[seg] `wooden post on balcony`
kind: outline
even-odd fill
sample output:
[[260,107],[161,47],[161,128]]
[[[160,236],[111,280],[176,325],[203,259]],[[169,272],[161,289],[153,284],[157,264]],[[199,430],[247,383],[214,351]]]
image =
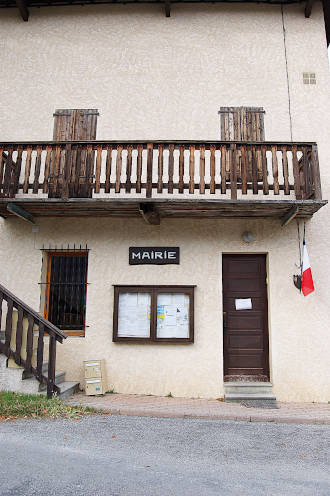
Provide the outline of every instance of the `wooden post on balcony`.
[[118,144],[117,149],[116,168],[116,172],[115,189],[115,193],[120,193],[121,188],[121,184],[122,164],[122,156],[123,146]]
[[56,145],[55,149],[54,160],[53,172],[52,176],[53,176],[50,182],[50,189],[51,197],[59,197],[59,177],[60,173],[61,155],[61,147],[60,145]]
[[69,181],[71,169],[71,144],[67,144],[65,148],[65,159],[64,168],[63,179],[62,190],[61,195],[62,199],[68,199],[69,197]]
[[295,145],[293,146],[292,147],[292,159],[293,165],[294,185],[295,195],[297,200],[301,200],[302,199],[301,190],[300,178],[299,171],[299,166],[297,156],[297,146]]
[[230,159],[230,172],[231,192],[231,199],[236,201],[237,197],[237,155],[236,144],[232,144],[230,148],[231,148]]
[[125,189],[126,193],[130,193],[131,191],[131,186],[132,166],[132,155],[133,149],[132,145],[128,145],[127,147],[127,151],[126,170],[126,180]]
[[153,144],[148,142],[147,147],[147,176],[146,193],[146,197],[151,199],[152,195],[152,178],[153,158]]
[[49,184],[48,184],[50,172],[51,160],[52,152],[52,148],[51,146],[47,146],[46,149],[45,170],[44,176],[43,191],[45,193],[47,193],[49,189]]
[[142,167],[142,159],[143,147],[142,145],[138,145],[137,148],[137,170],[136,189],[136,193],[141,193],[141,187]]
[[37,154],[35,158],[34,177],[33,188],[33,192],[34,194],[38,194],[39,186],[39,180],[41,165],[41,160],[42,148],[43,147],[39,146],[37,148]]
[[105,189],[105,193],[110,193],[110,181],[111,177],[112,159],[112,147],[111,145],[107,145],[106,150],[107,148],[106,165],[106,170]]
[[254,195],[258,195],[258,170],[257,157],[257,153],[256,146],[252,146],[251,148],[252,166],[252,190]]
[[14,189],[14,194],[15,196],[18,192],[19,188],[19,180],[21,171],[22,161],[22,156],[23,150],[21,146],[20,145],[17,149],[18,154],[17,155],[15,170],[14,180],[13,191]]
[[8,197],[12,197],[11,185],[12,167],[12,159],[13,147],[11,146],[12,147],[8,147],[8,152],[6,157],[4,175],[3,186],[3,190],[4,194],[10,196]]
[[317,200],[321,200],[322,198],[320,175],[319,167],[318,152],[317,145],[315,144],[313,145],[312,146],[312,165],[313,169],[314,189],[314,199]]
[[92,197],[93,184],[94,170],[94,160],[93,145],[88,145],[87,147],[87,151],[86,172],[86,183],[85,192],[81,194],[86,198]]
[[173,144],[168,145],[169,152],[168,163],[168,193],[172,194],[174,185],[173,181],[174,171],[174,148],[175,148]]
[[180,152],[179,159],[179,193],[183,193],[184,191],[184,146],[180,146],[179,148]]
[[202,145],[200,147],[200,158],[199,177],[199,190],[200,194],[205,194],[205,147],[206,146]]
[[225,194],[226,192],[226,164],[227,150],[225,145],[222,145],[221,148],[221,194]]
[[194,177],[195,157],[195,147],[196,146],[192,145],[188,148],[190,148],[189,170],[189,194],[193,194],[194,192]]
[[100,191],[100,180],[101,172],[102,152],[102,146],[98,144],[97,149],[96,165],[95,184],[95,193],[99,193]]
[[211,145],[210,148],[210,192],[211,194],[215,194],[215,153],[216,147],[213,145]]
[[163,189],[163,157],[164,145],[160,144],[158,147],[158,176],[157,191],[158,193],[162,193]]
[[28,193],[29,185],[29,181],[31,166],[32,146],[28,146],[27,149],[27,151],[25,163],[25,178],[23,188],[23,193]]

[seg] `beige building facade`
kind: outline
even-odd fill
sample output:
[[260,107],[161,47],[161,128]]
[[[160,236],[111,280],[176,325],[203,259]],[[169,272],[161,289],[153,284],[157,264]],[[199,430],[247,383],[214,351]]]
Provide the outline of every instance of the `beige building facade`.
[[[87,245],[88,257],[85,336],[69,336],[57,349],[56,368],[65,369],[69,380],[79,380],[83,386],[83,360],[105,359],[108,390],[123,393],[216,398],[224,396],[223,255],[265,254],[269,350],[269,378],[278,401],[328,402],[330,398],[329,324],[330,320],[329,289],[330,263],[328,253],[330,240],[329,209],[325,206],[306,220],[306,237],[316,291],[305,297],[294,286],[292,276],[300,271],[297,219],[302,233],[304,219],[298,217],[282,228],[280,218],[183,218],[163,218],[159,225],[149,225],[141,218],[46,216],[35,216],[37,228],[17,217],[0,218],[0,282],[38,312],[44,314],[48,252]],[[98,108],[97,140],[221,140],[219,111],[220,106],[251,106],[264,108],[265,135],[267,142],[317,142],[323,199],[328,199],[330,192],[329,160],[330,140],[329,70],[322,4],[317,2],[309,19],[305,19],[301,5],[276,6],[231,4],[203,5],[174,5],[168,19],[157,5],[117,5],[32,9],[29,23],[23,23],[12,9],[3,10],[0,21],[5,72],[1,74],[0,142],[46,141],[52,139],[54,109]],[[114,289],[115,285],[194,286],[194,342],[113,342]],[[129,248],[133,247],[180,247],[180,263],[172,265],[129,265]],[[255,198],[259,200],[277,200],[272,191],[267,198],[260,190]],[[304,73],[315,75],[315,84],[304,84]],[[248,243],[241,238],[244,232],[253,233],[253,240]],[[100,193],[93,193],[92,200],[107,196],[101,187]],[[117,199],[126,196],[112,192],[111,198]],[[21,191],[16,197],[23,199],[28,196]],[[40,190],[37,197],[46,197]]]

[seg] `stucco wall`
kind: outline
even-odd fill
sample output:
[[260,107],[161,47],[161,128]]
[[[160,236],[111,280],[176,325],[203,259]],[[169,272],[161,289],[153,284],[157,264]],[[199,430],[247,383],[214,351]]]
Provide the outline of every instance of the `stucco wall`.
[[[40,232],[32,235],[31,227],[17,219],[6,220],[6,225],[11,234],[1,245],[1,260],[6,260],[11,272],[7,275],[2,264],[2,281],[35,308],[39,307],[42,254],[40,248],[49,244],[87,243],[90,250],[89,257],[87,307],[87,329],[85,338],[68,338],[62,346],[58,345],[58,368],[66,370],[70,379],[82,379],[82,360],[104,358],[107,364],[108,386],[119,392],[157,394],[200,397],[219,397],[223,393],[221,253],[268,253],[268,260],[271,377],[278,399],[296,401],[326,401],[329,396],[329,363],[328,356],[329,334],[328,330],[329,308],[326,296],[327,277],[312,248],[311,253],[316,292],[305,298],[293,287],[292,278],[298,260],[297,235],[295,223],[282,230],[279,221],[235,220],[212,221],[208,220],[193,221],[179,220],[163,221],[160,226],[148,226],[142,220],[87,219],[83,220],[57,219],[39,221]],[[195,343],[185,345],[112,343],[113,284],[196,284],[195,321]],[[181,246],[181,262],[179,266],[128,266],[128,248],[134,239],[136,245]],[[251,230],[257,236],[253,243],[245,245],[240,236],[245,229]],[[29,277],[21,278],[22,266]],[[10,248],[14,254],[11,260],[7,254]]]
[[[318,141],[324,198],[329,198],[329,73],[321,8],[317,3],[309,20],[304,19],[301,6],[285,7],[284,12],[287,47],[287,65],[285,60],[281,7],[226,5],[173,6],[171,19],[166,19],[160,6],[104,6],[79,8],[33,9],[29,23],[23,23],[14,10],[3,10],[0,22],[3,62],[2,83],[8,89],[0,95],[0,140],[50,139],[52,135],[52,114],[55,108],[99,108],[98,139],[219,139],[219,118],[217,112],[221,105],[255,105],[265,107],[266,139],[291,140],[286,65],[289,73],[293,140]],[[294,287],[291,279],[299,259],[295,221],[282,230],[279,221],[228,220],[208,221],[165,220],[159,227],[148,226],[141,220],[86,219],[39,219],[40,233],[32,234],[31,227],[18,219],[0,220],[0,281],[34,308],[39,308],[40,296],[41,248],[43,244],[88,243],[90,250],[87,307],[87,332],[85,338],[68,338],[58,352],[58,366],[66,370],[70,379],[81,378],[83,359],[106,358],[109,387],[121,392],[216,397],[223,395],[221,264],[221,254],[240,252],[268,253],[271,379],[278,399],[296,401],[328,401],[330,397],[329,343],[329,289],[330,262],[327,256],[330,238],[328,207],[324,207],[307,225],[307,237],[316,291],[305,299]],[[196,337],[194,345],[141,345],[112,343],[112,284],[144,284],[196,284],[195,328]],[[172,245],[181,247],[181,264],[175,267],[128,267],[128,246],[135,245]],[[249,246],[241,242],[241,233],[248,229],[256,233],[256,241]],[[302,85],[302,72],[316,72],[316,86]]]
[[[48,139],[52,137],[52,115],[55,108],[98,108],[101,113],[98,125],[98,139],[174,139],[220,138],[217,111],[221,105],[250,105],[263,106],[266,110],[266,138],[284,140],[289,138],[289,128],[285,62],[281,11],[280,6],[236,5],[173,5],[171,18],[166,18],[162,6],[96,6],[32,9],[29,23],[23,23],[14,9],[2,10],[0,23],[3,66],[7,69],[0,75],[7,92],[2,97],[2,110],[0,118],[1,140]],[[285,7],[284,13],[288,46],[288,65],[292,87],[294,122],[294,139],[314,139],[310,126],[299,125],[302,120],[301,110],[313,114],[317,107],[323,111],[324,89],[328,75],[323,16],[319,5],[314,5],[312,18],[305,20],[302,6]],[[314,87],[304,87],[302,83],[302,71],[316,71],[319,84]]]

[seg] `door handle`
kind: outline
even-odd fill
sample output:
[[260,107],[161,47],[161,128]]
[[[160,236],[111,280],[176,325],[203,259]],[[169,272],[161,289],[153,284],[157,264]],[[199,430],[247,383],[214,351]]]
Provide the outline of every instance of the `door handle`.
[[224,330],[227,326],[227,312],[223,312],[223,324]]

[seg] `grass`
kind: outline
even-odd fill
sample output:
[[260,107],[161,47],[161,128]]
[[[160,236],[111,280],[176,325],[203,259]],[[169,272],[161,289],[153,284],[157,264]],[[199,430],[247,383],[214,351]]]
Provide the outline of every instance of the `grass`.
[[110,389],[112,390],[106,391],[106,394],[118,394],[113,390],[115,389]]
[[85,415],[96,413],[96,410],[92,408],[83,406],[70,406],[65,404],[58,398],[56,396],[51,399],[41,395],[31,395],[9,392],[0,392],[0,421],[2,420],[24,418],[38,418],[45,417],[54,419],[59,417],[76,420]]

